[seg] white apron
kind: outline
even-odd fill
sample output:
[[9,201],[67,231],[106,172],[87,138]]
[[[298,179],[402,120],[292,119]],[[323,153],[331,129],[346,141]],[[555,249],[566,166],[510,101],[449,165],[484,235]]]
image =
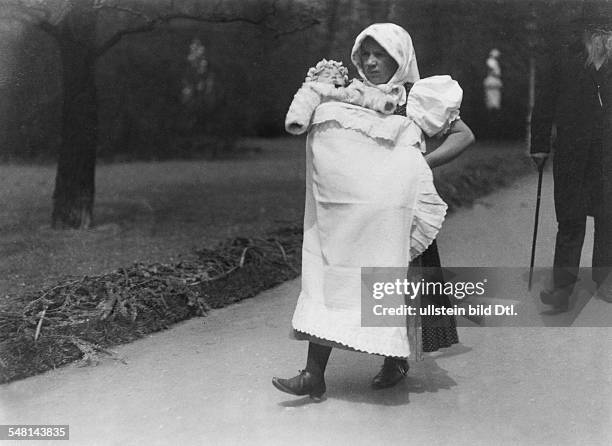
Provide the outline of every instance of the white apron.
[[408,267],[410,260],[424,251],[435,238],[444,219],[446,206],[435,190],[431,171],[421,154],[422,132],[415,122],[403,116],[386,116],[360,107],[338,102],[329,102],[318,107],[314,114],[306,145],[307,155],[306,193],[302,258],[302,287],[292,322],[293,328],[297,331],[341,344],[356,350],[388,356],[409,357],[410,351],[406,327],[361,327],[361,267]]

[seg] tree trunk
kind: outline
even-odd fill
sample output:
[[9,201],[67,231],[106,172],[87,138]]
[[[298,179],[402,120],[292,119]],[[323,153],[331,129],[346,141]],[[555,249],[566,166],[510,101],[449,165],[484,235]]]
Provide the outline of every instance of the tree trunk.
[[332,58],[333,51],[337,33],[338,29],[338,11],[341,6],[342,0],[337,0],[329,3],[327,13],[328,18],[326,34],[324,39],[322,39],[323,46],[321,54],[327,58]]
[[74,45],[68,44],[61,49],[62,65],[64,76],[64,98],[62,122],[62,141],[59,155],[53,203],[52,226],[59,229],[66,228],[88,228],[92,222],[95,182],[95,174],[97,135],[97,102],[93,58]]
[[[58,229],[68,228],[87,229],[92,223],[95,183],[95,173],[98,123],[97,108],[97,94],[95,80],[95,57],[91,45],[82,37],[84,29],[80,28],[81,39],[74,39],[74,27],[59,35],[58,39],[63,73],[63,90],[62,141],[59,153],[55,187],[53,199],[52,227]],[[79,21],[81,27],[88,25]],[[92,26],[88,31],[96,29]]]

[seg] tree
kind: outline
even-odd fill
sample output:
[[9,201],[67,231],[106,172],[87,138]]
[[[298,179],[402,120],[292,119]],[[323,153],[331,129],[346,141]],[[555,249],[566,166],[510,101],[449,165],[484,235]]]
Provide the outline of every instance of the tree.
[[[299,13],[295,14],[294,7],[290,18],[282,17],[282,9],[287,5],[291,6],[291,0],[251,0],[247,1],[229,0],[203,1],[189,0],[3,0],[2,15],[26,21],[37,26],[53,39],[59,50],[63,76],[63,97],[61,139],[53,201],[52,228],[89,228],[92,222],[95,188],[96,151],[98,136],[98,107],[95,77],[95,66],[100,57],[125,38],[133,34],[150,32],[158,27],[168,25],[178,21],[191,21],[209,23],[242,23],[266,28],[278,36],[299,31],[318,24],[311,6],[298,2]],[[98,25],[106,18],[104,29]]]

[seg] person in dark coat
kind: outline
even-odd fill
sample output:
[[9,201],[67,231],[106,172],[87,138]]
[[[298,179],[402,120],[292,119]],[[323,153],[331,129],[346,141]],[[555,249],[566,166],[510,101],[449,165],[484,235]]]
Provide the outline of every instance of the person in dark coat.
[[603,7],[585,11],[578,25],[578,38],[562,47],[559,52],[552,52],[548,61],[540,61],[536,80],[536,99],[532,117],[531,156],[538,167],[543,166],[552,146],[554,150],[553,170],[555,210],[558,223],[551,288],[543,290],[540,295],[542,302],[562,310],[566,310],[576,282],[584,240],[587,215],[594,218],[593,280],[597,283],[599,296],[611,303],[612,301],[612,202],[612,9],[603,3]]

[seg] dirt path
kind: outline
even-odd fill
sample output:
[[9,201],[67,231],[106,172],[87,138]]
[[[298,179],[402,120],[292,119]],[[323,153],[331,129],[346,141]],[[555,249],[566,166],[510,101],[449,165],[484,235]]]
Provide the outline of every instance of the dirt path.
[[[171,329],[116,350],[125,363],[108,359],[96,367],[70,367],[0,387],[0,424],[70,424],[71,444],[98,445],[338,444],[567,445],[605,445],[612,441],[612,329],[580,327],[562,328],[460,328],[461,344],[411,366],[410,378],[392,390],[373,391],[368,383],[380,366],[380,358],[340,351],[333,352],[327,374],[328,399],[320,404],[312,404],[308,398],[294,398],[276,391],[270,384],[271,375],[289,376],[303,366],[306,344],[288,340],[289,321],[299,288],[297,279],[238,305],[213,312],[208,318],[190,320]],[[443,259],[450,266],[523,266],[529,259],[535,175],[514,186],[484,199],[474,209],[457,212],[447,222],[439,243]],[[538,265],[547,265],[551,261],[554,232],[550,173],[546,176]],[[590,299],[573,325],[603,325],[612,319],[612,305]],[[513,283],[513,292],[524,293],[524,284]],[[589,231],[587,245],[593,242]]]

